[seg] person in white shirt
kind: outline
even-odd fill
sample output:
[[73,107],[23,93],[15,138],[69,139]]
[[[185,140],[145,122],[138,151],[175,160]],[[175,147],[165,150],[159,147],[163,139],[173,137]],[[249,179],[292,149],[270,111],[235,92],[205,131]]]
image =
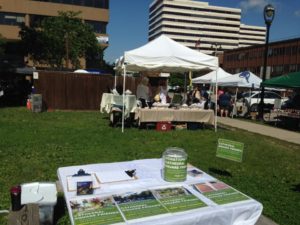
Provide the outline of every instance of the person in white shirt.
[[159,88],[160,88],[160,94],[159,92],[160,98],[160,100],[162,104],[166,104],[167,102],[168,91],[167,82],[165,81],[164,80]]
[[150,90],[148,85],[149,83],[149,79],[147,77],[143,77],[141,81],[138,85],[137,88],[137,99],[139,99],[140,100],[142,104],[142,108],[146,107],[148,102],[150,101]]

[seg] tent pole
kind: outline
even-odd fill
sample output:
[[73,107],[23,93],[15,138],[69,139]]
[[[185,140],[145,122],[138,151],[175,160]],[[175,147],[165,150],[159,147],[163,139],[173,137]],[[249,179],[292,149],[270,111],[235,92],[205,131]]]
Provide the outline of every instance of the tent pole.
[[122,113],[122,133],[124,133],[124,129],[125,117],[125,84],[126,78],[125,80],[126,76],[126,66],[124,63],[124,67],[123,74],[124,72],[123,77],[123,98]]
[[117,77],[117,71],[115,71],[114,84],[114,89],[116,89]]
[[184,78],[185,76],[184,85],[184,95],[183,102],[186,103],[187,89],[187,72],[184,72]]
[[216,74],[216,78],[215,93],[215,132],[217,132],[217,109],[218,105],[217,107],[218,93],[218,69],[217,67]]
[[[234,104],[234,108],[236,111],[237,113],[236,105],[237,97],[238,87],[236,87],[236,90]],[[232,119],[233,117],[233,109],[232,111]]]

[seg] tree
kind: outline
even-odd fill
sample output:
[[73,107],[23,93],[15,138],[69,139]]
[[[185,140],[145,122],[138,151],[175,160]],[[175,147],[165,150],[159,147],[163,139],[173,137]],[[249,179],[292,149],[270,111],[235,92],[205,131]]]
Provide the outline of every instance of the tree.
[[73,12],[69,11],[67,12],[59,12],[59,16],[55,17],[50,17],[43,20],[39,28],[33,28],[22,25],[20,33],[21,39],[24,47],[25,53],[30,55],[31,59],[35,62],[38,62],[44,64],[48,64],[53,67],[62,68],[65,62],[67,68],[70,61],[75,69],[80,67],[80,58],[97,59],[98,55],[102,55],[102,51],[97,42],[96,37],[92,29],[92,27],[85,23],[78,17],[81,12]]
[[2,58],[4,56],[5,52],[5,47],[6,41],[0,33],[0,58]]

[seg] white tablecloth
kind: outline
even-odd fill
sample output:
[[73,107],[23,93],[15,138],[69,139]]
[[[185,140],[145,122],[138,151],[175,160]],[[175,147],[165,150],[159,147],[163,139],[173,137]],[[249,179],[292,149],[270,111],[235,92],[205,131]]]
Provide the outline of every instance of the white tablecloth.
[[100,112],[102,113],[107,112],[105,113],[109,113],[111,106],[111,101],[113,94],[109,93],[103,93],[102,96],[100,106]]
[[146,122],[156,122],[167,121],[172,122],[170,121],[179,122],[202,122],[214,125],[214,111],[212,110],[208,110],[193,108],[171,109],[173,108],[162,108],[156,107],[158,108],[152,108],[150,109],[146,108],[138,109],[134,118],[139,120],[139,123]]
[[[100,105],[100,112],[102,113],[107,112],[105,113],[110,113],[113,105],[117,105],[122,106],[123,104],[123,96],[121,95],[114,95],[110,93],[103,93]],[[125,116],[128,116],[130,112],[131,113],[135,112],[136,108],[137,108],[137,103],[136,96],[134,95],[125,95]]]
[[[105,172],[106,171],[123,170],[121,171],[136,169],[137,180],[132,181],[102,184],[100,189],[95,189],[94,194],[105,196],[137,189],[146,189],[161,186],[167,186],[174,185],[174,183],[165,182],[161,177],[162,161],[161,159],[147,159],[145,160],[140,160],[116,163],[96,164],[84,165],[80,166],[64,167],[58,169],[58,177],[63,189],[72,225],[74,225],[71,208],[69,202],[70,199],[76,196],[76,192],[69,192],[67,188],[67,181],[66,177],[77,173],[79,169],[83,169],[86,173],[91,173],[99,171]],[[263,208],[261,204],[255,200],[250,198],[249,200],[222,205],[211,204],[207,207],[192,210],[173,214],[151,217],[147,217],[141,221],[133,220],[128,221],[122,224],[169,225],[236,225],[254,225],[260,216]],[[189,176],[185,182],[176,184],[187,185],[202,182],[216,180],[211,176],[205,173],[199,178],[193,178]]]

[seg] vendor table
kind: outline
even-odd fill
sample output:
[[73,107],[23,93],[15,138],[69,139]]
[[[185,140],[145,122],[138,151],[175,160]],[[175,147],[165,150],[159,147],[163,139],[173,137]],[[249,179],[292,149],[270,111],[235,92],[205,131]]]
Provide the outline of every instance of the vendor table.
[[177,122],[196,122],[207,123],[213,125],[214,125],[214,111],[212,110],[208,110],[193,108],[182,108],[178,109],[166,108],[162,108],[156,107],[158,108],[150,108],[152,109],[144,108],[140,109],[136,112],[135,119],[139,119],[139,123],[148,122],[156,122],[167,121],[172,122],[170,121]]
[[270,112],[277,114],[278,117],[286,117],[291,118],[300,119],[300,110],[296,110],[292,109],[280,110],[281,109],[277,110],[273,110]]
[[105,113],[109,113],[111,108],[111,102],[113,94],[111,93],[103,93],[102,96],[100,106],[100,112],[102,113],[107,112]]
[[[185,182],[172,183],[164,181],[161,176],[162,164],[162,159],[145,159],[126,162],[98,164],[95,164],[58,168],[58,177],[63,189],[66,202],[72,225],[75,225],[70,200],[78,197],[75,191],[69,191],[67,178],[75,174],[81,169],[90,174],[100,172],[104,173],[106,172],[134,170],[136,179],[119,182],[115,182],[101,183],[100,188],[94,189],[93,196],[112,196],[123,192],[125,197],[128,192],[136,190],[148,190],[159,187],[170,188],[177,186],[181,186],[189,189],[188,193],[193,194],[204,203],[205,207],[196,208],[182,211],[143,217],[138,219],[126,218],[119,224],[123,224],[168,225],[197,225],[254,225],[260,216],[262,211],[262,205],[255,200],[233,189],[237,192],[248,198],[229,203],[217,204],[200,193],[193,190],[192,185],[207,182],[212,182],[217,180],[215,178],[190,165],[188,167],[188,171],[192,171],[196,170],[201,171],[201,175],[196,177],[188,175]],[[132,201],[132,198],[127,199],[127,203]],[[128,210],[128,206],[122,209]],[[169,195],[173,192],[167,192]],[[132,205],[134,208],[138,205]],[[114,213],[110,211],[111,216]],[[122,207],[119,205],[118,210]],[[221,186],[227,185],[223,183]],[[218,196],[219,193],[213,196]],[[188,207],[191,204],[187,203]],[[155,208],[155,205],[150,206]],[[101,216],[105,215],[102,212]],[[126,213],[123,214],[124,218]],[[166,194],[166,192],[161,193]],[[108,218],[108,220],[113,218]]]
[[[102,113],[107,112],[105,113],[110,113],[112,109],[113,106],[122,106],[123,104],[123,95],[116,95],[109,93],[103,93],[102,96],[100,106],[100,112]],[[137,100],[135,95],[125,95],[125,103],[124,101],[125,107],[125,117],[129,115],[129,113],[134,113],[137,106]]]
[[300,110],[292,109],[286,109],[284,110],[279,109],[275,110],[270,111],[270,115],[275,119],[272,121],[283,123],[281,124],[289,128],[296,129],[300,129]]

